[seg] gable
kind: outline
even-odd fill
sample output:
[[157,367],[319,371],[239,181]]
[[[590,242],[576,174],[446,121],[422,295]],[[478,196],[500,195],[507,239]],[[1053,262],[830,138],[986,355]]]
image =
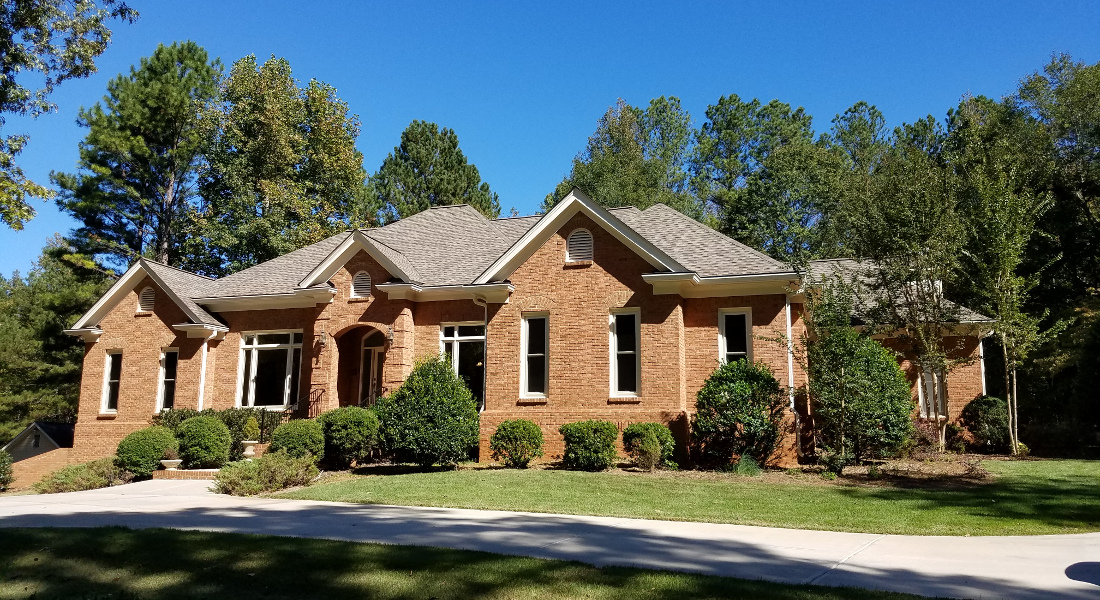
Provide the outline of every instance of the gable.
[[420,279],[412,265],[397,252],[370,238],[360,230],[355,230],[319,264],[299,282],[298,288],[308,288],[326,282],[338,271],[343,268],[357,253],[364,252],[385,269],[388,274],[406,283],[419,283]]

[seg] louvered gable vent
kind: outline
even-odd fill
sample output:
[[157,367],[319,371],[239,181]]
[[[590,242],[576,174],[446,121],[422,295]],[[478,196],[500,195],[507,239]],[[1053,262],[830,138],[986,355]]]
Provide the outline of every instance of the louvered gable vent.
[[352,297],[363,298],[371,296],[371,276],[365,271],[360,271],[354,275],[352,286]]
[[567,237],[567,262],[590,261],[593,259],[593,240],[592,235],[587,229],[576,229]]
[[146,287],[140,292],[139,299],[138,312],[152,312],[155,304],[155,290],[151,287]]

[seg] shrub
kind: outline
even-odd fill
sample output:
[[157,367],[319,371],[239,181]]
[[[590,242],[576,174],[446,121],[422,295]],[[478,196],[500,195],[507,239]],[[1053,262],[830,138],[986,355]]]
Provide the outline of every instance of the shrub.
[[152,472],[160,467],[160,461],[167,450],[178,451],[179,443],[171,430],[163,426],[153,426],[130,433],[117,445],[116,456],[116,465],[138,477],[149,477]]
[[1006,401],[992,396],[985,395],[977,398],[966,405],[961,412],[960,422],[973,436],[975,449],[982,452],[994,453],[1005,452],[1009,450],[1010,442],[1010,434],[1008,426],[1008,413]]
[[758,476],[762,473],[762,470],[757,462],[750,456],[744,455],[739,458],[736,464],[733,468],[733,472],[737,474],[737,475],[753,477]]
[[618,429],[613,422],[599,420],[588,420],[560,425],[559,432],[564,436],[565,448],[562,463],[565,468],[574,470],[597,471],[608,469],[619,457],[614,443],[618,437]]
[[216,417],[219,412],[213,409],[207,409],[200,411],[192,409],[181,408],[165,409],[152,417],[152,424],[166,427],[176,434],[181,424],[188,419],[199,416],[209,416]]
[[696,405],[697,411],[692,420],[692,435],[700,461],[705,466],[719,467],[730,464],[734,456],[749,455],[759,463],[765,463],[778,446],[780,438],[780,425],[787,402],[777,381],[766,365],[745,360],[736,360],[722,365],[714,371],[697,394]]
[[954,423],[947,423],[945,427],[945,449],[950,452],[959,453],[965,453],[967,446],[965,433],[967,431],[962,427]]
[[243,440],[252,441],[259,441],[260,431],[259,424],[254,416],[250,416],[247,420],[242,430],[242,436]]
[[94,461],[66,466],[53,472],[37,483],[32,486],[37,493],[57,493],[79,491],[102,488],[125,483],[130,480],[130,474],[116,466],[114,457],[108,457]]
[[437,357],[419,361],[401,386],[391,394],[380,399],[375,408],[381,424],[380,430],[383,446],[399,462],[414,463],[426,468],[434,464],[452,464],[468,459],[470,452],[478,443],[479,429],[479,417],[476,401],[467,387],[455,373],[449,361]]
[[178,449],[166,448],[162,456],[162,460],[179,460],[179,456]]
[[299,457],[292,456],[284,450],[266,453],[261,457],[252,461],[239,461],[228,464],[219,471],[215,478],[215,490],[219,493],[242,496],[250,496],[308,484],[317,476],[318,470],[312,457],[307,455]]
[[[674,455],[675,447],[675,441],[669,428],[662,423],[650,422],[632,423],[624,429],[622,436],[624,449],[632,458],[637,466],[644,469],[651,470],[657,467],[675,467]],[[653,443],[656,442],[656,457],[650,456],[654,453]],[[652,441],[647,440],[646,437],[652,437]],[[653,465],[649,465],[652,459]]]
[[[229,457],[233,460],[239,460],[243,454],[242,440],[253,440],[261,442],[269,441],[273,431],[282,421],[283,413],[252,407],[239,407],[219,411],[212,409],[206,409],[199,411],[192,409],[171,409],[163,411],[153,417],[152,424],[166,426],[178,436],[178,428],[183,421],[198,416],[217,417],[229,428],[232,440]],[[256,437],[248,437],[244,429],[250,420],[256,420],[258,432],[250,432]]]
[[12,456],[7,452],[3,450],[0,450],[0,491],[6,490],[12,483],[14,479],[12,463],[13,463]]
[[180,455],[186,467],[191,468],[218,468],[228,462],[232,439],[228,428],[220,419],[210,416],[197,416],[184,420],[179,426],[177,431],[180,447]]
[[493,460],[503,462],[506,466],[516,468],[526,468],[531,461],[543,456],[543,435],[540,427],[532,421],[523,419],[501,421],[490,440],[490,448]]
[[318,421],[323,431],[324,448],[323,452],[328,461],[339,468],[349,468],[353,462],[363,463],[369,459],[373,450],[378,444],[379,421],[373,410],[352,406],[348,406],[329,411],[319,416]]
[[315,463],[324,457],[325,441],[324,434],[320,423],[312,419],[299,419],[286,422],[277,427],[273,433],[270,451],[284,450],[292,457],[299,458],[310,455]]

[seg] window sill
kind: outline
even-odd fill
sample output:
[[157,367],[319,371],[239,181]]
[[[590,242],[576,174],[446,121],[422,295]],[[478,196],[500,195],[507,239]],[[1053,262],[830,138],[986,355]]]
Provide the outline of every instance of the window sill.
[[134,316],[137,317],[152,317],[154,316],[154,312],[148,311],[146,312],[135,312]]
[[112,420],[117,418],[117,411],[112,412],[102,412],[97,415],[97,420]]
[[528,405],[545,405],[549,402],[547,397],[520,397],[517,402],[517,405],[525,406]]
[[568,269],[577,268],[585,268],[593,265],[593,260],[581,260],[579,261],[568,261],[564,264],[564,268]]
[[348,303],[368,303],[374,300],[373,296],[368,297],[349,297],[347,300]]
[[613,396],[608,399],[608,404],[638,404],[642,400],[640,396]]

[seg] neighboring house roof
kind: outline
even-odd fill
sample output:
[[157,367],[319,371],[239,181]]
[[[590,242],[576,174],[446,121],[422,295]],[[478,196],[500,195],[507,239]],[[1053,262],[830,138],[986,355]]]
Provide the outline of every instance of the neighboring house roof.
[[73,448],[74,429],[75,425],[72,423],[59,423],[53,422],[35,421],[30,424],[23,430],[19,433],[1,449],[6,451],[20,441],[34,432],[39,431],[44,435],[59,448]]
[[[869,291],[872,280],[872,275],[876,267],[874,262],[865,260],[847,259],[823,259],[810,262],[809,273],[813,278],[831,277],[838,276],[844,281],[855,284]],[[964,306],[949,300],[945,300],[945,304],[958,315],[959,323],[991,323],[993,319]],[[861,296],[857,295],[856,301],[861,305],[856,307],[857,312],[870,308],[871,298],[866,295]]]

